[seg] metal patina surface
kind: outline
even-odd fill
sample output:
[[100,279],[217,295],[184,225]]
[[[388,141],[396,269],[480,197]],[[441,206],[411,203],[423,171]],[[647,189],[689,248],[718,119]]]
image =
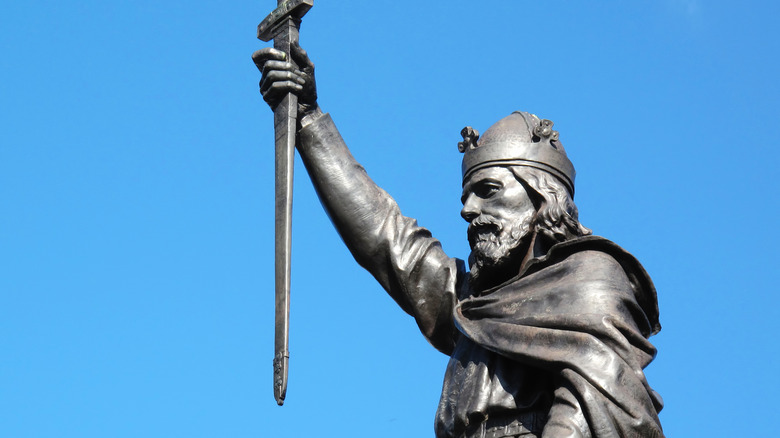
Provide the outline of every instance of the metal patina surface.
[[[297,110],[296,131],[285,131],[289,137],[297,132],[299,152],[324,207],[357,262],[369,271],[403,310],[413,316],[421,332],[436,349],[449,356],[435,426],[436,436],[465,438],[506,437],[663,437],[658,414],[662,407],[661,398],[649,385],[642,370],[654,359],[656,350],[647,339],[660,330],[656,291],[648,274],[634,257],[613,242],[593,234],[579,222],[575,198],[575,172],[551,121],[520,111],[501,119],[482,136],[472,127],[464,127],[458,149],[462,154],[463,216],[471,251],[467,262],[447,256],[430,232],[402,214],[396,202],[372,181],[351,154],[331,118],[318,107],[313,63],[296,43],[258,50],[252,58],[263,75],[259,90],[276,115],[282,107],[288,121]],[[289,100],[290,93],[298,97],[297,106]]]
[[[274,110],[275,144],[275,353],[273,361],[273,379],[274,397],[279,405],[283,405],[286,395],[288,376],[289,348],[289,311],[291,264],[291,238],[293,171],[298,103],[297,95],[287,91]],[[301,19],[312,6],[312,0],[279,0],[277,8],[258,26],[257,37],[265,42],[274,39],[274,48],[289,56],[292,44],[297,44],[299,27]]]

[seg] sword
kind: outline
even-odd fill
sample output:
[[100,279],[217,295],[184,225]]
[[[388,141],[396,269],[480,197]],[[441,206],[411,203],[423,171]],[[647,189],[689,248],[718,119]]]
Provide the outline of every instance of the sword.
[[[292,205],[293,172],[298,100],[294,94],[288,93],[274,111],[275,145],[275,353],[273,361],[274,374],[273,385],[275,398],[278,405],[283,405],[286,396],[289,360],[289,317]],[[313,0],[277,0],[278,6],[258,26],[257,37],[263,41],[274,40],[274,48],[285,52],[289,61],[292,62],[291,45],[297,42],[301,19],[313,5]]]

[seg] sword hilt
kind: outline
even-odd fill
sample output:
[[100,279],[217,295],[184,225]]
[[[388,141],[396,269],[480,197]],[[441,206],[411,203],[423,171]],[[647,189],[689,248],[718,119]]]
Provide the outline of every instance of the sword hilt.
[[266,42],[276,37],[279,26],[288,17],[295,19],[299,23],[301,18],[309,11],[313,5],[313,0],[279,0],[277,8],[273,11],[258,25],[257,32],[257,38]]

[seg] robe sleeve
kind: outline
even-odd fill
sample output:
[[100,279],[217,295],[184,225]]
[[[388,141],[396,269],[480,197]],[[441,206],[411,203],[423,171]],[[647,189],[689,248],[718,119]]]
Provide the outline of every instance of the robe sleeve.
[[324,114],[300,131],[298,149],[323,206],[341,237],[358,263],[372,274],[403,310],[413,316],[423,334],[435,348],[448,355],[453,349],[457,333],[452,320],[452,316],[460,272],[464,271],[463,262],[447,256],[428,230],[418,225],[416,220],[403,216],[393,198],[375,184],[351,154],[329,115]]

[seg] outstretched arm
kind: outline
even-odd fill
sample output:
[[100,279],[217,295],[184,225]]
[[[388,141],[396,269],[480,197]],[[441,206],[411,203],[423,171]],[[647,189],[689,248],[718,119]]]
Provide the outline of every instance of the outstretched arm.
[[437,240],[432,238],[428,230],[418,226],[415,220],[403,216],[395,201],[373,182],[351,154],[328,114],[323,114],[317,103],[314,66],[300,47],[294,45],[292,58],[297,66],[287,60],[283,53],[272,49],[262,49],[252,56],[263,75],[259,86],[266,101],[273,109],[288,91],[298,94],[301,115],[298,148],[300,154],[322,203],[337,230],[359,264],[369,271],[406,312],[414,316],[423,333],[437,349],[449,354],[454,344],[455,329],[452,320],[459,267],[455,259],[447,257]]

